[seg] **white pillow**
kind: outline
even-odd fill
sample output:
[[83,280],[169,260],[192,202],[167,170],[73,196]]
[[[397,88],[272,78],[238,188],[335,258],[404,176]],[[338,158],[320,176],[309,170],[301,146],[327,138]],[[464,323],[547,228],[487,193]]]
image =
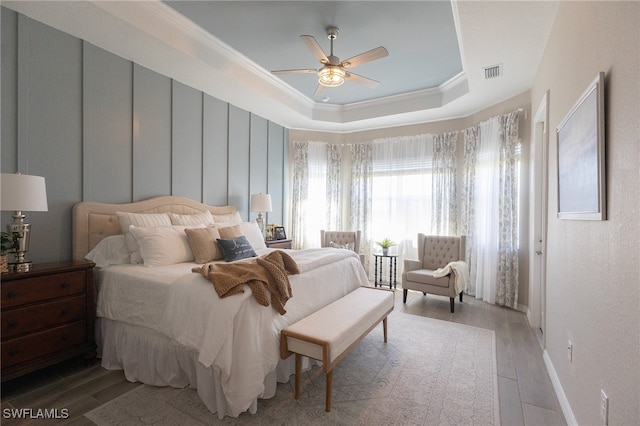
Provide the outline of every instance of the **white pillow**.
[[197,214],[181,214],[167,213],[173,225],[181,225],[190,226],[203,224],[206,225],[213,224],[214,222],[212,214],[208,210],[204,212]]
[[115,235],[106,237],[99,242],[85,257],[86,260],[93,261],[97,267],[104,267],[110,265],[126,264],[130,263],[130,257],[124,235]]
[[159,266],[194,261],[194,256],[189,245],[185,232],[184,233],[185,226],[139,227],[131,225],[129,230],[136,240],[139,246],[141,256],[143,260],[144,266]]
[[239,213],[240,212],[236,212],[227,214],[212,214],[213,218],[215,224],[239,224],[243,221]]
[[251,245],[255,249],[261,249],[266,248],[266,246],[263,235],[258,226],[256,222],[240,222],[240,228],[242,233],[247,239]]
[[130,262],[136,264],[143,263],[138,244],[129,232],[129,226],[146,227],[173,226],[167,213],[154,214],[154,213],[149,214],[122,212],[116,212],[121,228],[122,232],[125,236],[125,239],[131,258]]

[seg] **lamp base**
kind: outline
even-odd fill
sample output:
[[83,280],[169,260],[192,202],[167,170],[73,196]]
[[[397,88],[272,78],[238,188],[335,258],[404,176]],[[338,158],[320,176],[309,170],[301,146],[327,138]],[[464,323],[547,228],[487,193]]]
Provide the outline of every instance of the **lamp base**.
[[8,268],[10,273],[17,272],[27,272],[31,270],[32,262],[30,261],[23,261],[25,262],[21,262],[9,263]]
[[256,219],[257,224],[260,230],[264,237],[264,222],[261,211],[260,213],[259,211],[258,216]]

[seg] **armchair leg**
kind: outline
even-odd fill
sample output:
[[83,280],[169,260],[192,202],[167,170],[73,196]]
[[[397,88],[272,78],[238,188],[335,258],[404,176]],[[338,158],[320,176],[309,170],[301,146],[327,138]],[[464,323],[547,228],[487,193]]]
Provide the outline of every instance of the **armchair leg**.
[[454,313],[454,302],[455,298],[451,297],[450,300],[450,307],[451,313]]
[[408,291],[408,289],[403,289],[403,303],[406,303]]
[[460,292],[459,297],[461,303],[463,300],[463,292]]

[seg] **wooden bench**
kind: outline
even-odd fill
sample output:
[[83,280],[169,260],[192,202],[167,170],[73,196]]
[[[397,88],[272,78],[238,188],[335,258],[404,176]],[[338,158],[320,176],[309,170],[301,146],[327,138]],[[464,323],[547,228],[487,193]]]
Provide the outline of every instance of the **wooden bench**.
[[326,376],[326,412],[331,411],[331,400],[333,369],[366,335],[382,321],[383,325],[384,342],[387,343],[387,317],[394,307],[394,295],[392,291],[380,288],[361,287],[281,331],[281,355],[284,360],[294,352],[295,356],[295,399],[299,399],[302,356],[306,356],[323,362],[323,370]]

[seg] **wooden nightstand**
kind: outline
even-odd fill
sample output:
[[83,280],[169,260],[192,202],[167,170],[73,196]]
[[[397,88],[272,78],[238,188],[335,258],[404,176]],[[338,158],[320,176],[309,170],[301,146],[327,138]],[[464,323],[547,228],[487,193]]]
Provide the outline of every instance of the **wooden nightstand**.
[[79,355],[95,356],[94,331],[95,315],[93,285],[93,273],[94,263],[70,261],[53,263],[33,264],[31,271],[3,274],[1,278],[1,380],[5,381]]
[[283,240],[273,240],[265,241],[265,243],[268,248],[287,249],[292,249],[292,240],[290,239],[285,239]]

